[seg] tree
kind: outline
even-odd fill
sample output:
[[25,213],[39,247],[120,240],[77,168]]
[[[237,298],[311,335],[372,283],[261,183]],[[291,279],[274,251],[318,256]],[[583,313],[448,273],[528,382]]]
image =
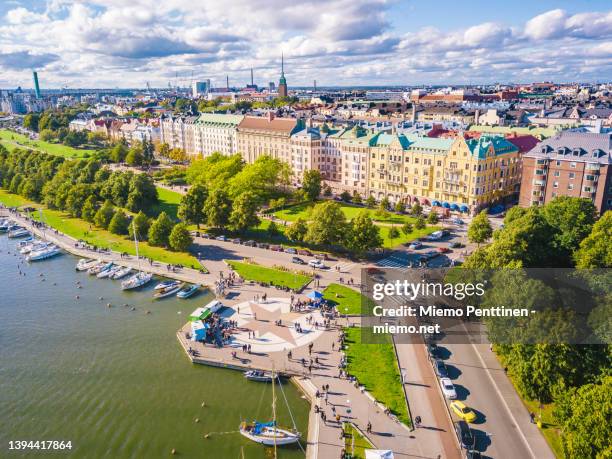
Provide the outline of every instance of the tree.
[[161,212],[151,225],[148,232],[148,243],[153,246],[159,246],[166,247],[169,243],[169,237],[173,228],[174,224],[167,214],[165,212]]
[[127,234],[128,232],[129,219],[127,217],[124,211],[119,208],[114,214],[108,226],[108,229],[111,233],[121,235]]
[[222,228],[226,226],[229,220],[231,208],[231,203],[225,191],[221,189],[215,189],[210,193],[205,202],[204,209],[204,213],[206,216],[208,225],[215,228]]
[[41,117],[37,114],[35,113],[32,113],[25,115],[23,119],[23,126],[27,129],[29,129],[37,132],[38,130],[39,118]]
[[104,229],[108,228],[110,222],[113,217],[114,213],[114,207],[110,200],[106,200],[103,205],[99,208],[94,217],[94,221],[95,225],[99,227]]
[[50,129],[45,129],[40,131],[39,135],[39,139],[43,141],[47,141],[48,142],[54,139],[55,135],[53,131]]
[[432,210],[428,215],[427,222],[428,223],[432,225],[434,225],[438,223],[439,219],[437,212],[436,212]]
[[389,228],[388,233],[388,238],[392,240],[398,238],[400,235],[399,230],[394,226],[393,226]]
[[159,202],[157,189],[155,185],[152,177],[147,174],[134,174],[128,177],[130,178],[126,203],[127,208],[131,211],[135,212],[152,207]]
[[307,222],[303,218],[299,217],[298,219],[285,230],[285,235],[291,240],[299,242],[303,241],[306,235],[308,229]]
[[278,235],[279,231],[277,224],[273,221],[270,221],[269,226],[268,224],[267,232],[269,236],[273,237],[277,235]]
[[145,138],[142,143],[142,148],[144,163],[147,164],[151,164],[154,158],[154,154],[155,150],[153,143]]
[[236,198],[236,199],[233,203],[231,212],[229,218],[229,223],[234,231],[242,232],[251,227],[257,226],[259,224],[260,220],[257,215],[258,206],[256,196],[251,192],[245,192]]
[[332,201],[326,201],[315,205],[312,211],[311,219],[305,239],[306,242],[317,245],[340,245],[344,242],[348,225],[347,226],[346,218],[339,203]]
[[97,202],[95,196],[92,195],[88,197],[83,205],[81,212],[81,217],[86,221],[93,223],[95,218]]
[[116,163],[120,163],[124,161],[126,157],[128,150],[127,146],[124,139],[119,140],[113,147],[110,152],[110,160]]
[[478,246],[486,241],[491,238],[493,231],[491,225],[487,216],[486,210],[482,210],[478,215],[474,217],[468,229],[467,234],[468,238],[470,242],[477,243]]
[[159,145],[158,152],[160,156],[165,158],[169,158],[170,152],[170,147],[167,143],[163,143]]
[[376,202],[375,198],[371,195],[367,197],[366,202],[366,206],[369,208],[373,208],[376,206]]
[[409,222],[405,222],[402,226],[401,231],[406,235],[408,235],[413,232],[413,225]]
[[326,185],[323,193],[325,197],[329,197],[332,196],[332,190],[330,186],[328,185]]
[[379,204],[379,212],[380,214],[384,214],[388,211],[390,207],[390,203],[389,199],[385,196],[381,201]]
[[576,262],[576,266],[581,269],[606,268],[612,267],[612,211],[606,211],[593,226],[589,235],[581,242],[579,247],[574,256]]
[[131,166],[141,166],[144,162],[144,155],[142,145],[137,144],[131,147],[128,152],[125,158],[126,163]]
[[394,209],[395,211],[399,213],[404,213],[406,208],[404,202],[400,200],[395,204]]
[[208,191],[204,185],[196,184],[189,188],[186,194],[182,196],[178,209],[178,217],[185,222],[193,224],[196,224],[198,229],[201,223],[205,222],[204,205],[208,196]]
[[412,207],[411,210],[411,214],[418,217],[418,216],[422,215],[423,211],[423,209],[419,202],[415,202]]
[[184,223],[178,223],[173,227],[169,237],[169,244],[171,249],[177,251],[183,252],[187,251],[193,242],[193,239],[189,231]]
[[142,241],[147,239],[148,233],[151,223],[151,219],[141,210],[132,220],[131,224],[129,226],[129,234],[131,238],[134,238],[134,231],[136,235],[136,239]]
[[421,215],[417,217],[414,227],[418,230],[424,229],[426,227],[426,223],[425,220],[422,215]]
[[345,202],[350,202],[351,200],[351,194],[347,191],[343,191],[340,195],[340,199]]
[[369,211],[361,211],[351,222],[351,228],[348,234],[346,245],[349,249],[358,255],[362,255],[371,250],[382,246],[383,241],[380,234],[380,230],[373,222],[369,216]]
[[357,204],[361,204],[362,202],[362,198],[360,194],[355,190],[353,192],[352,199],[351,199],[353,203]]
[[321,192],[321,183],[322,179],[321,174],[318,169],[309,169],[304,172],[302,184],[302,188],[306,193],[307,196],[310,201],[315,201],[319,196]]

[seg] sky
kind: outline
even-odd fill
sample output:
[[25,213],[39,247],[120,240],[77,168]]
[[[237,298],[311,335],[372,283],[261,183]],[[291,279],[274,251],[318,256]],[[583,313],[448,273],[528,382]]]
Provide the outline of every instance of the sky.
[[31,71],[37,69],[42,88],[111,88],[178,85],[187,86],[191,81],[211,79],[214,86],[225,87],[225,76],[229,75],[231,87],[248,84],[252,67],[256,84],[265,85],[270,81],[279,82],[281,52],[285,57],[285,72],[289,86],[311,86],[316,79],[318,86],[512,83],[541,81],[588,82],[612,80],[612,10],[610,1],[590,0],[515,0],[511,2],[494,0],[441,0],[428,2],[408,0],[316,0],[296,2],[279,0],[0,0],[0,88],[33,87]]

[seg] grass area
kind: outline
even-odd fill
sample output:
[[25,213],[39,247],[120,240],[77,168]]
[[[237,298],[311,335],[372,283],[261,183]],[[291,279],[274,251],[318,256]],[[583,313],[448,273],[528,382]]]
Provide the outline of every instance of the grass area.
[[411,422],[407,407],[398,364],[390,337],[385,334],[383,343],[370,344],[362,341],[362,329],[356,327],[344,328],[345,334],[346,352],[349,373],[357,378],[360,384],[378,400],[382,403],[405,424],[410,426]]
[[[0,202],[10,207],[19,207],[25,205],[38,208],[43,207],[43,218],[48,225],[67,235],[77,239],[81,239],[92,245],[120,252],[126,252],[135,256],[135,248],[132,240],[122,236],[113,234],[105,230],[99,229],[80,219],[71,217],[64,212],[48,209],[22,197],[0,189]],[[199,268],[199,263],[196,258],[187,253],[181,252],[173,252],[160,247],[149,246],[146,242],[140,242],[139,247],[139,255],[151,258],[162,263],[179,264],[189,267]],[[35,213],[32,217],[39,218],[39,214]]]
[[255,264],[235,261],[231,260],[226,260],[227,264],[231,266],[243,279],[249,280],[287,287],[293,290],[298,290],[304,286],[311,278],[304,275],[289,271],[283,271],[278,269],[270,268]]
[[375,303],[370,299],[364,296],[360,293],[348,287],[338,284],[332,283],[323,291],[324,299],[335,305],[340,314],[357,315],[368,315],[366,314],[362,314],[362,302],[365,301],[366,308],[369,312]]
[[342,426],[345,433],[345,450],[349,456],[350,459],[365,459],[365,449],[373,449],[373,446],[366,437],[365,437],[356,429],[352,423],[346,423]]
[[170,190],[165,188],[157,187],[159,203],[150,210],[150,215],[155,216],[159,215],[163,210],[167,213],[169,217],[175,220],[178,220],[177,212],[182,196],[180,193]]
[[68,158],[82,158],[91,155],[94,150],[86,149],[81,149],[68,146],[59,143],[55,143],[38,140],[30,140],[27,136],[4,129],[0,129],[0,143],[2,144],[11,151],[16,148],[20,148],[36,150],[47,152],[47,153]]
[[[401,225],[408,222],[414,225],[416,218],[406,215],[400,215],[392,212],[388,212],[383,215],[378,214],[377,210],[353,205],[345,203],[341,203],[342,210],[349,221],[354,218],[361,212],[365,210],[380,229],[381,236],[383,239],[383,248],[392,248],[425,236],[441,228],[437,226],[429,226],[421,230],[413,229],[413,231],[407,235],[401,232]],[[273,215],[282,220],[289,221],[294,221],[301,217],[306,220],[309,220],[310,211],[314,205],[309,203],[301,203],[276,212]],[[399,237],[393,239],[389,238],[389,231],[390,227],[395,225],[400,232]]]
[[[535,400],[526,400],[517,389],[517,386],[511,374],[508,372],[508,376],[516,391],[525,406],[530,413],[536,414],[536,419],[538,419],[541,412],[542,427],[540,430],[548,444],[551,448],[556,457],[560,458],[564,457],[562,449],[561,438],[561,433],[553,415],[553,411],[555,407],[554,403],[544,404],[540,411],[540,403]],[[505,365],[502,358],[500,360],[504,366]]]

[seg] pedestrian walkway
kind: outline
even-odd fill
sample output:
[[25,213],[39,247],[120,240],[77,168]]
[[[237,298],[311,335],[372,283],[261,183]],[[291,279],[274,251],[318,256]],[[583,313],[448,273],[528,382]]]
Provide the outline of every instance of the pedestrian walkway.
[[332,266],[331,269],[342,273],[347,273],[356,266],[356,263],[352,262],[341,262]]
[[384,259],[380,260],[376,263],[377,266],[385,268],[394,268],[398,269],[398,271],[402,272],[406,272],[410,269],[408,266],[409,260],[407,255],[401,254],[394,254]]

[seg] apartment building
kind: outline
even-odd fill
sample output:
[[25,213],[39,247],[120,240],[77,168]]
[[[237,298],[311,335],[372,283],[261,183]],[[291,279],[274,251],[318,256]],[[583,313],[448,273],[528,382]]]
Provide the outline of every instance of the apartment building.
[[209,156],[214,152],[218,152],[224,155],[230,155],[234,154],[238,151],[237,140],[237,127],[243,119],[244,115],[203,114],[196,120],[195,127],[195,149],[204,157]]
[[283,118],[275,117],[273,113],[269,112],[266,117],[245,116],[237,126],[237,139],[238,151],[242,154],[245,161],[252,164],[259,156],[266,155],[279,159],[289,164],[292,162],[291,159],[292,148],[291,141],[291,135],[304,127],[301,121],[291,118]]
[[520,193],[519,205],[526,207],[533,205],[543,205],[558,196],[584,197],[592,200],[600,213],[612,209],[612,174],[610,173],[612,144],[612,133],[603,134],[563,131],[543,141],[523,156],[523,176]]

